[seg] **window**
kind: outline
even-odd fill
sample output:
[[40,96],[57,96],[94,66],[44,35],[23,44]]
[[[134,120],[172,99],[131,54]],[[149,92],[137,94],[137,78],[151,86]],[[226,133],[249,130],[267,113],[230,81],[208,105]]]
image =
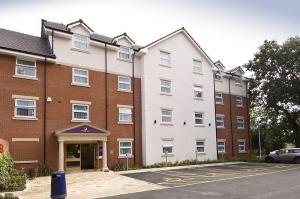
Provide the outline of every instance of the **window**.
[[161,93],[166,94],[170,94],[171,92],[171,81],[167,80],[161,80]]
[[241,78],[235,78],[234,81],[236,85],[241,85],[242,81],[241,83]]
[[33,118],[37,117],[36,116],[36,102],[35,100],[21,99],[15,99],[15,117]]
[[75,34],[74,33],[73,40],[73,47],[78,49],[87,51],[88,49],[88,37],[86,36]]
[[204,124],[203,119],[203,113],[197,112],[195,112],[194,115],[195,121],[195,125],[200,125]]
[[72,71],[72,83],[74,84],[85,85],[89,85],[89,75],[88,70],[83,69],[73,68]]
[[242,107],[243,106],[242,97],[243,96],[236,96],[236,106],[238,107]]
[[201,99],[203,96],[203,91],[201,86],[194,86],[194,98],[199,99]]
[[169,154],[173,154],[173,145],[172,141],[163,141],[163,143],[162,147],[163,151],[162,150],[163,154],[167,154],[165,153]]
[[172,121],[172,112],[171,110],[163,109],[161,111],[161,115],[162,123],[170,123],[171,125]]
[[131,91],[131,79],[130,77],[118,76],[118,90],[125,91]]
[[204,143],[206,142],[202,141],[196,141],[196,149],[198,153],[204,153],[205,152],[205,148]]
[[198,73],[202,73],[202,62],[197,60],[193,60],[193,72]]
[[89,119],[89,105],[81,104],[72,104],[73,118],[71,119],[76,120],[83,120],[88,121]]
[[238,117],[237,120],[237,128],[240,129],[244,129],[244,118],[242,117]]
[[224,128],[224,116],[217,115],[216,118],[216,124],[217,128]]
[[36,78],[36,66],[35,62],[22,60],[18,59],[16,61],[15,75],[18,76],[33,78]]
[[132,122],[132,110],[131,108],[119,107],[119,122]]
[[217,145],[218,153],[225,153],[225,141],[221,140],[218,140]]
[[216,104],[223,104],[223,94],[221,93],[216,93],[215,100],[216,100]]
[[165,52],[161,51],[160,54],[160,63],[161,65],[170,66],[170,53]]
[[245,152],[245,141],[243,140],[239,140],[238,143],[239,152]]
[[129,60],[130,60],[130,49],[127,47],[121,47],[123,46],[119,47],[118,56],[120,59]]
[[219,82],[222,78],[221,73],[220,72],[216,72],[215,75],[215,80],[219,80]]
[[129,156],[132,156],[132,142],[130,141],[119,141],[119,156],[123,157],[127,155],[126,154]]

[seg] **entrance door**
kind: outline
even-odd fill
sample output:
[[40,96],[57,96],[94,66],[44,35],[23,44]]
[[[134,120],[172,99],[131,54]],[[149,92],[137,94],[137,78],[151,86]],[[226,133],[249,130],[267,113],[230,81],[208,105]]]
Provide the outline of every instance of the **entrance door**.
[[92,144],[81,144],[81,169],[93,169],[94,167],[94,148]]

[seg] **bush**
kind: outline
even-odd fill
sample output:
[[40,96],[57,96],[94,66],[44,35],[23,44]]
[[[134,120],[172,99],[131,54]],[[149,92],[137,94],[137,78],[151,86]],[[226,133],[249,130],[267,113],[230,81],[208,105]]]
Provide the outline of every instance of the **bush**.
[[51,176],[52,172],[52,170],[48,167],[46,165],[42,165],[38,167],[38,171],[37,175],[38,177],[45,176]]
[[0,190],[13,190],[11,191],[18,190],[22,190],[25,188],[26,182],[26,174],[22,171],[21,171],[14,169],[13,161],[11,157],[8,155],[0,155]]

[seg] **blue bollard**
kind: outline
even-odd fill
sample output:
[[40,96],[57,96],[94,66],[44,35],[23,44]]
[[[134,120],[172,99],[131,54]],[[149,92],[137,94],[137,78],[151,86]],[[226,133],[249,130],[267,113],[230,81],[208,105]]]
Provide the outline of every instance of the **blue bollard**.
[[51,178],[51,198],[54,199],[63,199],[67,196],[66,187],[66,182],[65,175],[64,171],[56,171],[58,172],[53,172]]

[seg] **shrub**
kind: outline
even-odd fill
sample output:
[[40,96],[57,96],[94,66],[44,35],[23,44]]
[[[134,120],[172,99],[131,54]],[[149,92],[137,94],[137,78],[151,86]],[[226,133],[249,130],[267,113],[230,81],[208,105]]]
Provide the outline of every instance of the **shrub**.
[[22,171],[21,171],[14,169],[13,161],[10,155],[0,155],[0,190],[22,190],[25,188],[26,182],[26,174]]
[[48,167],[45,165],[41,165],[38,167],[38,171],[37,175],[38,177],[45,176],[51,176],[52,172],[52,170]]

